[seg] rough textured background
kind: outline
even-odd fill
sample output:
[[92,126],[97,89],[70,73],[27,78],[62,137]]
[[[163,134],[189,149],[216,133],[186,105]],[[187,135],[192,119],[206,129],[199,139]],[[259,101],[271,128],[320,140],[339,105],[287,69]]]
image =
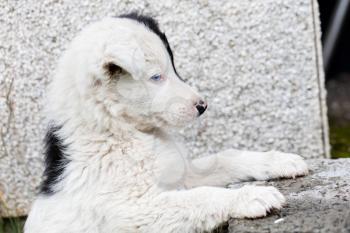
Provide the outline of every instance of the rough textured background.
[[333,160],[320,159],[316,160],[310,160],[308,163],[311,171],[309,176],[301,178],[267,182],[251,182],[257,185],[270,185],[279,188],[283,194],[287,196],[287,206],[279,212],[276,212],[265,218],[254,220],[231,220],[229,224],[228,230],[222,232],[247,233],[245,232],[263,233],[267,232],[271,233],[292,232],[311,232],[315,233],[322,232],[326,233],[331,232],[347,233],[350,232],[350,159],[343,159]]
[[[314,0],[248,0],[216,1],[200,0],[196,1],[156,0],[115,1],[105,0],[84,1],[30,0],[25,1],[3,0],[0,4],[0,194],[3,215],[12,214],[22,215],[26,213],[40,180],[42,170],[42,137],[45,126],[40,112],[46,85],[52,75],[58,57],[71,38],[85,25],[102,17],[137,10],[145,12],[157,17],[166,33],[175,52],[175,61],[181,75],[200,90],[209,101],[209,108],[205,116],[186,133],[187,142],[194,154],[205,154],[231,147],[241,149],[262,150],[277,149],[301,154],[307,158],[322,157],[328,155],[327,125],[325,115],[323,80],[320,58],[318,11]],[[5,211],[5,202],[9,209]]]

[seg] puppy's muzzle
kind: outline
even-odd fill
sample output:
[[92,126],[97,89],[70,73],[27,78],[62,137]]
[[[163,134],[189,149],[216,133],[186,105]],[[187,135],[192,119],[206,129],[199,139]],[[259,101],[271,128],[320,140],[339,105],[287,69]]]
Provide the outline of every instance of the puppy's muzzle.
[[207,103],[203,100],[199,100],[199,101],[195,103],[195,106],[198,112],[198,116],[202,115],[205,111],[207,108]]

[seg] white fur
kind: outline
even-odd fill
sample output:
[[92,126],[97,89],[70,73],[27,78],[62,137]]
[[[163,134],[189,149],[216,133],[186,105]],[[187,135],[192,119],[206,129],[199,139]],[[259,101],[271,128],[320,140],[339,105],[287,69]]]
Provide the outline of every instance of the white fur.
[[[230,183],[252,179],[263,180],[281,177],[293,177],[307,174],[307,167],[301,156],[276,152],[257,153],[231,150],[191,161],[187,159],[183,147],[179,145],[166,133],[168,129],[182,126],[198,117],[194,104],[201,98],[196,92],[178,78],[171,64],[170,58],[160,39],[143,25],[130,19],[108,18],[87,27],[76,37],[63,56],[59,63],[56,74],[49,88],[49,101],[47,105],[48,120],[54,125],[60,125],[59,136],[67,146],[66,153],[70,160],[60,180],[55,187],[56,192],[51,195],[39,195],[33,205],[25,226],[25,233],[64,233],[167,232],[201,232],[211,230],[230,218],[251,218],[264,216],[273,208],[280,209],[286,200],[278,190],[272,187],[245,186],[236,190],[221,188]],[[109,61],[123,68],[126,72],[115,78],[109,77],[103,67]],[[166,79],[158,83],[151,82],[148,77],[160,73]]]

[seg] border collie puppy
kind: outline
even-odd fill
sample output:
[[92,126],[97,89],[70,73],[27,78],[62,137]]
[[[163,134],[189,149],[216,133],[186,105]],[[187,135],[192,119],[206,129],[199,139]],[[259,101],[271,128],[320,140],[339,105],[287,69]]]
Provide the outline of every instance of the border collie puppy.
[[237,189],[225,189],[226,184],[248,180],[265,180],[283,177],[293,177],[308,174],[307,166],[301,156],[274,151],[268,152],[256,152],[229,150],[210,156],[192,160],[187,159],[185,149],[170,137],[169,132],[194,120],[206,111],[207,105],[200,95],[180,78],[174,66],[173,55],[166,37],[153,18],[134,13],[112,18],[106,18],[87,27],[74,39],[59,61],[55,76],[49,88],[46,112],[49,124],[46,140],[46,169],[41,191],[33,205],[25,226],[25,233],[141,233],[201,232],[212,230],[230,218],[254,218],[267,215],[271,209],[280,209],[286,200],[275,187],[247,186]]

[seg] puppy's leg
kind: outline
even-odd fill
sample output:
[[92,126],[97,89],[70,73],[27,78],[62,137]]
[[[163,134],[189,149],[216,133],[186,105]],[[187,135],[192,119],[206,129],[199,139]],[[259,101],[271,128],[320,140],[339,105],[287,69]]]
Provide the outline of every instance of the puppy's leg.
[[[253,218],[265,216],[272,209],[280,209],[285,201],[283,196],[275,187],[249,186],[245,186],[236,190],[212,187],[200,187],[188,190],[164,192],[150,202],[153,215],[155,220],[148,224],[141,232],[161,232],[165,233],[172,232],[202,232],[209,231],[213,229],[230,218]],[[151,216],[149,213],[147,216]]]
[[187,167],[187,175],[185,181],[185,187],[193,187],[206,185],[217,186],[224,186],[230,183],[251,180],[265,180],[283,177],[294,177],[308,174],[307,165],[301,156],[294,154],[289,154],[276,151],[264,152],[260,152],[240,151],[231,149],[217,154],[189,161]]

